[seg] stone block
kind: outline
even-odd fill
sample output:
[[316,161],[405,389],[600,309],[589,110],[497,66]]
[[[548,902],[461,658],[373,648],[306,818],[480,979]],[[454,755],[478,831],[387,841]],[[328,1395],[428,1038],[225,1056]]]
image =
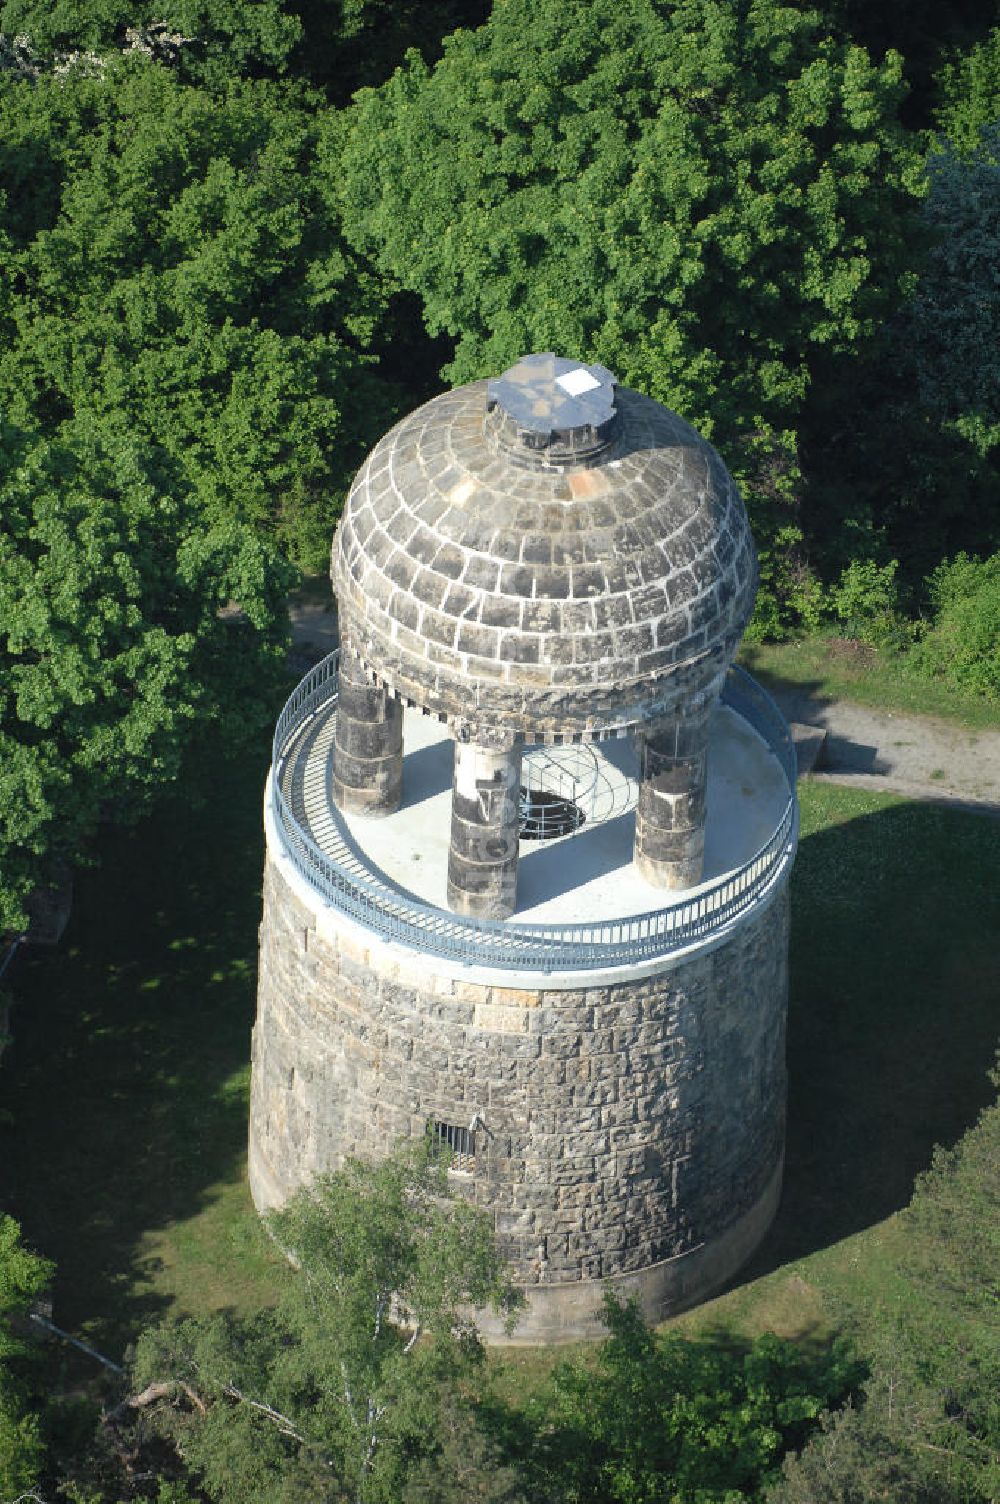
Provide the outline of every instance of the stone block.
[[499,1034],[519,1034],[527,1032],[528,1016],[526,1009],[512,1007],[497,1003],[478,1005],[475,1009],[473,1022],[476,1028]]

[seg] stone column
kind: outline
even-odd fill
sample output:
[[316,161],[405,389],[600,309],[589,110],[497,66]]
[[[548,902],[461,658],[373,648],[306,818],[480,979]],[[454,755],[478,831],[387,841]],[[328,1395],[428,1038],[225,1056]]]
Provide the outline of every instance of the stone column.
[[689,716],[678,717],[649,729],[639,740],[639,789],[635,828],[634,863],[643,878],[654,887],[676,890],[689,888],[700,882],[703,870],[708,724],[711,711],[711,705]]
[[447,898],[452,911],[478,918],[500,919],[509,917],[515,910],[519,830],[519,799],[521,772],[521,747],[488,747],[479,742],[455,742],[451,833],[448,869]]
[[374,815],[390,814],[399,807],[402,775],[402,705],[382,689],[372,686],[366,679],[356,659],[342,649],[339,668],[338,698],[332,762],[332,790],[334,802],[343,811]]

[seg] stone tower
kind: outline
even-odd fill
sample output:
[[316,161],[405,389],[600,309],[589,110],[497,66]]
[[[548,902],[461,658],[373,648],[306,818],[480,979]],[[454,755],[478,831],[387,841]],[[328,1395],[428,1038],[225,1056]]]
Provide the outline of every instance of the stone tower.
[[543,1342],[599,1333],[603,1285],[637,1296],[654,1319],[699,1300],[728,1280],[761,1239],[778,1203],[783,1147],[788,878],[797,838],[794,749],[779,711],[732,661],[753,606],[757,565],[743,504],[718,454],[682,420],[597,367],[535,354],[501,375],[439,396],[403,420],[375,448],[356,478],[333,548],[342,647],[305,677],[279,718],[265,803],[267,854],[250,1130],[250,1181],[261,1210],[350,1154],[377,1158],[401,1137],[432,1133],[450,1148],[454,1183],[493,1214],[500,1243],[529,1299],[515,1338]]

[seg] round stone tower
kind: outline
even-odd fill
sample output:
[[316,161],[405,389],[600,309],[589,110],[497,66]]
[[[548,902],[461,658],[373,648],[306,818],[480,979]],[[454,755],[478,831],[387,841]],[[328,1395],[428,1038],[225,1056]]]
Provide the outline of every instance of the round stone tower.
[[654,1319],[701,1299],[730,1277],[762,1238],[778,1202],[783,1144],[788,879],[797,837],[794,749],[777,708],[732,661],[753,606],[757,567],[743,503],[719,456],[686,423],[650,399],[617,386],[609,371],[548,355],[528,356],[498,378],[445,393],[404,419],[375,448],[356,479],[334,544],[333,581],[340,607],[341,647],[305,678],[279,718],[264,809],[268,848],[250,1127],[250,1186],[261,1210],[350,1154],[377,1158],[401,1136],[432,1134],[448,1149],[455,1186],[488,1209],[528,1300],[517,1341],[566,1340],[599,1332],[604,1285],[635,1295]]

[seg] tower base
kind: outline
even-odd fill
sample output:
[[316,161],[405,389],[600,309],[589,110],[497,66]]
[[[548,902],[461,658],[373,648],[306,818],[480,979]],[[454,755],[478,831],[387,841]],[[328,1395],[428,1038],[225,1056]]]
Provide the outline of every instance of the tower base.
[[768,1228],[779,1199],[784,1136],[787,890],[785,877],[723,933],[655,961],[613,969],[529,975],[459,964],[381,939],[329,904],[307,884],[284,853],[269,814],[257,1024],[254,1030],[249,1172],[255,1204],[266,1212],[320,1172],[336,1169],[348,1157],[379,1159],[402,1138],[423,1137],[429,1128],[461,1148],[450,1173],[453,1190],[486,1209],[528,1305],[511,1337],[484,1312],[480,1326],[489,1341],[539,1344],[602,1336],[603,1289],[635,1297],[652,1321],[695,1304],[721,1288],[748,1258]]
[[483,1339],[491,1345],[552,1345],[607,1337],[607,1328],[602,1320],[606,1292],[624,1303],[634,1298],[650,1324],[661,1321],[699,1304],[723,1289],[755,1252],[773,1221],[781,1198],[783,1155],[756,1204],[711,1241],[637,1272],[560,1286],[534,1285],[524,1287],[527,1304],[515,1329],[508,1333],[492,1311],[476,1312],[476,1321]]

